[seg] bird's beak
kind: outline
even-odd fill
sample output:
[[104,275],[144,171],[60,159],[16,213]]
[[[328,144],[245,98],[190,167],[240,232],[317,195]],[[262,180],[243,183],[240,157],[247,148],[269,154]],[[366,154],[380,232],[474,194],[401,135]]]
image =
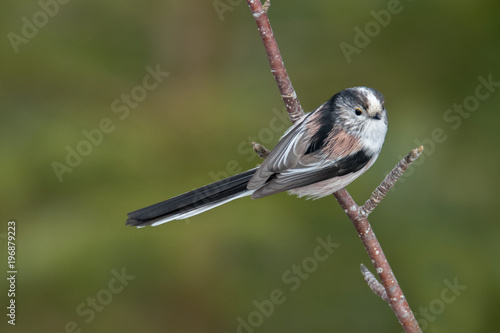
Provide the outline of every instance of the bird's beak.
[[381,120],[381,114],[382,113],[378,112],[373,116],[374,119]]

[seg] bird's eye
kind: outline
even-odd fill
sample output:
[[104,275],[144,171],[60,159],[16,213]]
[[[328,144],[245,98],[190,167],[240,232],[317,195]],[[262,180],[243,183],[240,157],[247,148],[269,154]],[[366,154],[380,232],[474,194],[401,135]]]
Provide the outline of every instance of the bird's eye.
[[357,116],[361,116],[363,112],[362,111],[361,109],[357,108],[355,109],[355,113]]

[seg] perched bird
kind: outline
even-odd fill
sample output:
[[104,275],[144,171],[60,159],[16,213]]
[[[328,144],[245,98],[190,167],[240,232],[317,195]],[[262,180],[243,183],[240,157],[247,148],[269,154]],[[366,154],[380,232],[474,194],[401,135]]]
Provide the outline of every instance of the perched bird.
[[328,101],[296,122],[283,136],[260,166],[159,203],[128,213],[127,225],[142,227],[151,225],[155,226],[173,220],[181,220],[198,214],[238,198],[249,196],[255,199],[286,191],[299,197],[321,198],[345,187],[362,174],[375,162],[382,148],[387,130],[388,122],[382,94],[374,89],[365,87],[347,88],[336,94]]

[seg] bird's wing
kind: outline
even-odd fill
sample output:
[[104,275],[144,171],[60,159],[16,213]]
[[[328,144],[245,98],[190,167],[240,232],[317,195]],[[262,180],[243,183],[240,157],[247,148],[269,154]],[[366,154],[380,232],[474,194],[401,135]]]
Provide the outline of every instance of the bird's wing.
[[270,180],[252,194],[252,198],[256,199],[277,193],[298,188],[320,182],[329,179],[346,175],[360,170],[368,164],[373,157],[372,155],[366,154],[364,150],[359,150],[351,154],[336,160],[326,162],[319,160],[315,162],[312,158],[308,163],[305,156],[294,168],[286,170],[280,173],[276,173],[274,178]]
[[304,117],[305,118],[293,126],[281,139],[257,170],[256,172],[250,180],[247,186],[249,190],[257,189],[266,183],[272,175],[295,167],[299,161],[299,159],[303,157],[310,144],[311,138],[308,138],[304,129],[301,124],[306,121],[310,114]]

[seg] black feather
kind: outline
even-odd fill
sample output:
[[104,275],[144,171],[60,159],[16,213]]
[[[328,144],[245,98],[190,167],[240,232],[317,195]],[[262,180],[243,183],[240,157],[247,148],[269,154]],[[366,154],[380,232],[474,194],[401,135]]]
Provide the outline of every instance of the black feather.
[[335,116],[333,112],[333,105],[334,97],[324,104],[322,108],[316,111],[318,115],[316,120],[321,124],[319,128],[311,138],[311,142],[308,148],[305,153],[305,155],[312,153],[320,149],[324,146],[325,141],[329,135],[333,128],[334,124]]
[[364,150],[359,150],[356,154],[348,156],[338,161],[331,170],[332,174],[331,178],[337,176],[342,176],[347,174],[356,172],[363,168],[369,161],[373,156],[371,155],[367,155]]
[[136,226],[143,226],[152,224],[156,220],[178,214],[182,214],[207,205],[212,205],[227,199],[232,196],[235,196],[247,190],[247,183],[255,172],[256,168],[250,170],[205,186],[189,192],[180,195],[162,202],[128,213],[127,225]]

